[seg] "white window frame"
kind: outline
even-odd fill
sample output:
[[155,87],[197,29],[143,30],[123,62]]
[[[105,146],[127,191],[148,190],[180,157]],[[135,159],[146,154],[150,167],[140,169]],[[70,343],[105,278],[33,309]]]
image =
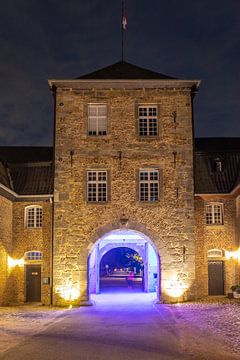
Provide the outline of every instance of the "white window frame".
[[[94,170],[96,169],[89,169],[91,170],[87,170],[87,202],[92,203],[106,203],[108,200],[108,171],[105,169],[100,169]],[[91,173],[96,175],[94,180],[92,179],[91,179],[90,175]],[[96,196],[94,200],[93,196],[93,190],[95,187],[95,190]],[[101,179],[101,174],[105,174],[104,179]],[[103,198],[103,194],[105,193],[104,200]],[[105,192],[104,189],[103,191],[104,187],[103,185],[105,185]],[[89,188],[92,187],[92,190]]]
[[[155,104],[139,104],[138,107],[138,135],[141,137],[154,137],[158,136],[158,106]],[[155,123],[156,132],[152,133],[151,132],[151,120],[154,124]],[[142,132],[142,128],[144,128],[144,126],[141,126],[142,121],[146,123],[146,133],[143,134]],[[151,115],[150,113],[150,109],[154,109],[156,113],[155,115]],[[141,110],[144,109],[146,110],[146,114],[141,114]]]
[[213,225],[223,225],[223,203],[215,202],[211,202],[213,203],[207,203],[205,206],[205,219],[206,225],[210,226]]
[[[159,202],[159,196],[160,190],[159,181],[160,177],[160,173],[158,168],[140,168],[139,171],[138,179],[139,183],[139,201],[141,202],[145,202],[154,203]],[[157,188],[157,196],[154,200],[152,197],[152,185],[157,185],[156,190]],[[146,192],[142,190],[142,186],[143,184],[145,188],[147,193],[147,198],[143,199],[142,193]],[[151,173],[157,173],[157,178],[155,179],[151,179]],[[141,176],[142,173],[147,173],[147,179],[142,179]]]
[[42,259],[43,253],[41,251],[37,250],[33,250],[25,252],[24,257],[25,261],[42,261]]
[[221,258],[225,255],[224,254],[223,250],[219,249],[212,249],[208,250],[208,257]]
[[[32,228],[37,229],[38,229],[42,228],[43,224],[43,211],[42,206],[36,205],[32,205],[25,207],[25,228],[32,229]],[[30,215],[33,218],[31,219],[30,220]],[[32,212],[32,214],[29,213]]]
[[[107,105],[105,104],[96,103],[92,104],[88,104],[88,136],[106,136],[107,134],[107,121]],[[96,114],[91,114],[91,109],[95,109]],[[101,110],[103,110],[103,112],[101,115]]]
[[216,172],[221,173],[222,171],[222,160],[220,159],[215,159]]

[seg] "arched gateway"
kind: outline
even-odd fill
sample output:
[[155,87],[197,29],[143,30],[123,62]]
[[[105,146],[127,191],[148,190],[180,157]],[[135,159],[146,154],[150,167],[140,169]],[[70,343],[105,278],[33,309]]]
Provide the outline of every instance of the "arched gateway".
[[125,229],[116,229],[108,232],[99,238],[99,239],[92,247],[89,254],[88,263],[88,289],[90,299],[92,294],[98,294],[100,291],[100,263],[104,255],[109,251],[116,248],[129,248],[137,252],[142,258],[144,266],[143,291],[146,292],[156,292],[156,297],[159,301],[160,287],[160,259],[156,249],[149,237],[139,231],[123,228]]

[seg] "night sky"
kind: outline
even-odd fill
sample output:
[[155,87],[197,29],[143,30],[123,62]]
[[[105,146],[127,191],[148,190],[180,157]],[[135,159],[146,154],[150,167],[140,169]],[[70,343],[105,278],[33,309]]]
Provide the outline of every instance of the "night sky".
[[[1,3],[0,14],[1,21],[0,42],[1,46],[0,67],[1,80],[0,93],[0,145],[52,145],[53,109],[53,98],[48,88],[47,79],[74,78],[121,60],[121,0],[37,0],[9,0]],[[239,119],[240,107],[239,71],[240,57],[240,0],[170,0],[166,1],[152,0],[126,0],[127,30],[126,29],[125,61],[165,74],[184,79],[201,79],[202,83],[195,101],[195,128],[197,136],[240,136],[240,123]]]

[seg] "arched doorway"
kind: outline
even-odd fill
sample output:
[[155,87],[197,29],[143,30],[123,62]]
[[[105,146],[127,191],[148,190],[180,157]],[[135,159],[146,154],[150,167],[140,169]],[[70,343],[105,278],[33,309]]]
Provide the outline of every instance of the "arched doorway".
[[143,292],[144,288],[144,265],[143,260],[141,255],[134,250],[130,248],[120,246],[122,247],[116,247],[110,250],[102,256],[99,267],[100,273],[100,285],[99,289],[100,293],[123,292],[121,291],[130,292]]
[[142,274],[143,277],[142,282],[143,286],[142,291],[147,293],[150,292],[156,293],[155,298],[159,301],[160,283],[160,263],[159,256],[154,245],[146,235],[138,231],[127,229],[118,229],[109,232],[104,235],[94,244],[89,253],[88,266],[88,286],[89,296],[91,299],[91,294],[99,294],[101,290],[100,285],[100,278],[101,262],[104,256],[111,250],[119,248],[126,248],[131,249],[141,257],[144,270]]

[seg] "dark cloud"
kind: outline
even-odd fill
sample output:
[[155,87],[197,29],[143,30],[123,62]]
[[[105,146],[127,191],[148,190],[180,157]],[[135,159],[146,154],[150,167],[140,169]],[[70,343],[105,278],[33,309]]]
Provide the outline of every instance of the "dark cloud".
[[[47,145],[52,143],[53,101],[46,82],[48,78],[72,78],[118,61],[121,56],[121,0],[90,0],[86,1],[72,0],[48,0],[42,1],[30,0],[10,0],[1,5],[0,12],[1,21],[0,40],[1,49],[0,64],[1,85],[0,90],[0,145]],[[127,25],[125,50],[126,60],[141,66],[181,78],[203,79],[200,91],[195,100],[195,127],[197,136],[240,136],[239,114],[240,110],[239,93],[240,28],[239,17],[240,5],[239,0],[219,1],[215,0],[194,2],[189,0],[170,0],[164,3],[157,0],[126,0],[127,14]]]

